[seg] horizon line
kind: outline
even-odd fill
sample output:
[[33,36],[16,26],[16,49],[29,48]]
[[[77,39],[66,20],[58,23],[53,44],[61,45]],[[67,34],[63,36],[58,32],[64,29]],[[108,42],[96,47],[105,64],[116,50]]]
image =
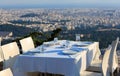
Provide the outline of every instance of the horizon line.
[[0,5],[0,8],[120,8],[120,5],[96,5],[98,4],[94,5],[90,4],[86,5],[82,4],[83,5],[79,4],[74,5],[76,4],[70,5],[66,5],[62,4],[64,5],[22,5],[24,6],[18,5],[10,5],[6,6]]

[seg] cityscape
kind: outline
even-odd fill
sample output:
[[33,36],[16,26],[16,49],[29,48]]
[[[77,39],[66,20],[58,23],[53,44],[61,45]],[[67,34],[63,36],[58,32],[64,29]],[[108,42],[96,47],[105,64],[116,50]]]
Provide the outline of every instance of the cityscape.
[[103,26],[112,27],[118,27],[119,29],[120,21],[120,9],[108,9],[86,8],[73,8],[59,9],[45,9],[39,8],[41,9],[0,9],[0,24],[9,24],[17,26],[23,26],[31,28],[39,28],[38,32],[39,31],[48,31],[53,30],[60,27],[65,27],[69,30],[72,30],[76,28],[76,27],[81,28],[83,25],[86,29],[86,27],[93,27],[103,25]]
[[[59,33],[61,34],[57,37],[60,39],[64,39],[75,40],[75,34],[81,34],[81,37],[83,37],[83,40],[89,40],[96,41],[100,41],[100,44],[101,45],[105,47],[106,47],[108,43],[109,43],[118,36],[118,37],[120,36],[119,32],[120,24],[120,9],[110,8],[63,8],[53,8],[32,8],[34,9],[27,8],[29,9],[26,8],[22,9],[0,9],[0,29],[1,31],[12,32],[13,34],[10,38],[13,40],[17,38],[19,38],[28,34],[32,32],[47,32],[52,31],[58,28],[60,28],[63,30]],[[117,31],[117,35],[116,33],[110,34],[112,33],[104,33],[107,31],[112,32]],[[105,38],[106,35],[111,36],[111,35],[115,35],[115,37]],[[99,32],[103,32],[104,34],[105,35],[101,35]],[[107,44],[101,42],[102,40],[103,41],[104,39],[106,43]],[[106,41],[108,38],[109,40],[110,41]],[[97,34],[94,33],[98,32]],[[102,36],[103,38],[103,39],[101,38]],[[98,37],[95,36],[97,35]],[[100,34],[100,36],[98,35]]]

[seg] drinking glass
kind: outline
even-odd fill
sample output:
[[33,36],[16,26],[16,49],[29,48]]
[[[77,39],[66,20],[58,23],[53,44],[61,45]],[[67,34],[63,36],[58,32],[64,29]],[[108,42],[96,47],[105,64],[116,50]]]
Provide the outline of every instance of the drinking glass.
[[80,34],[76,34],[76,41],[80,41]]
[[69,47],[70,42],[67,40],[66,40],[65,44],[65,48],[68,49]]
[[57,36],[55,39],[54,37],[54,43],[58,41],[58,40]]
[[38,49],[41,51],[39,52],[44,52],[44,45],[41,45],[41,47],[40,45]]

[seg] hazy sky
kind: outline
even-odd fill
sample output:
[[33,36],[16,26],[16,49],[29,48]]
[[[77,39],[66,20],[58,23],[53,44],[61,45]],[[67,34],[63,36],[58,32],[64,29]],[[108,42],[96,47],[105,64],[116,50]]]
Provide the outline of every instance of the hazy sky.
[[8,7],[11,6],[22,6],[20,7],[28,6],[32,6],[30,7],[35,6],[40,6],[45,5],[43,6],[48,6],[52,5],[52,6],[56,5],[60,6],[64,5],[68,6],[73,5],[80,5],[78,6],[82,5],[87,6],[89,5],[94,6],[111,6],[112,7],[113,6],[120,7],[120,0],[0,0],[0,6]]

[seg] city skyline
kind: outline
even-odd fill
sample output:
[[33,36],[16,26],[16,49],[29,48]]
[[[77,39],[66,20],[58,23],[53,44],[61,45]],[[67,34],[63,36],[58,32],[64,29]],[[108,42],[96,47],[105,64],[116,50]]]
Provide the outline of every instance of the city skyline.
[[103,0],[105,1],[101,0],[66,0],[62,1],[62,0],[61,1],[55,0],[29,0],[31,1],[27,0],[19,0],[21,1],[15,0],[11,0],[13,1],[7,0],[1,0],[0,3],[0,8],[18,8],[16,7],[21,8],[31,8],[38,7],[53,8],[64,8],[68,7],[66,8],[77,7],[81,7],[90,8],[88,7],[92,8],[90,7],[94,8],[103,7],[107,7],[105,8],[110,7],[110,8],[113,7],[114,8],[115,7],[119,8],[120,7],[119,3],[120,5],[120,1],[119,0],[113,1],[115,0]]

